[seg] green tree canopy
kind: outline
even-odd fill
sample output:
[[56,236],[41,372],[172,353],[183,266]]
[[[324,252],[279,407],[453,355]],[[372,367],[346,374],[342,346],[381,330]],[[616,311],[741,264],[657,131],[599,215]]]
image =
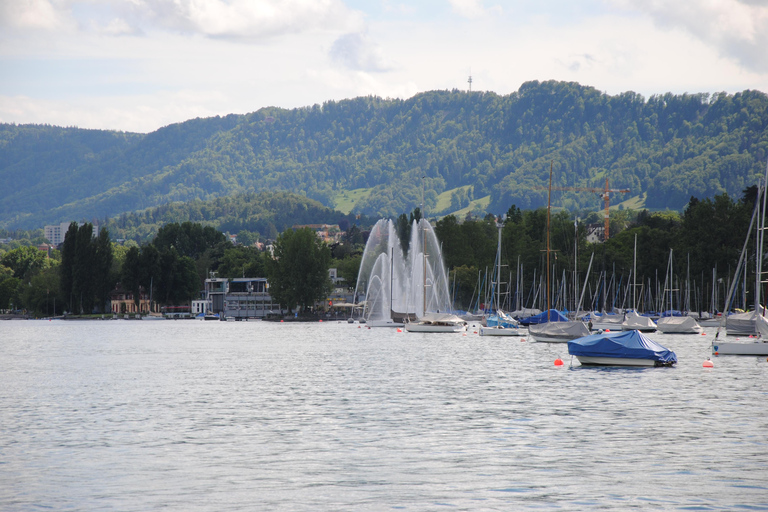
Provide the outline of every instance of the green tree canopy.
[[268,258],[266,262],[267,273],[270,285],[270,293],[280,304],[288,307],[289,311],[299,305],[305,311],[317,301],[324,299],[330,290],[330,279],[328,273],[331,257],[330,250],[326,244],[318,239],[314,231],[308,228],[294,230],[287,230],[275,240],[273,258]]

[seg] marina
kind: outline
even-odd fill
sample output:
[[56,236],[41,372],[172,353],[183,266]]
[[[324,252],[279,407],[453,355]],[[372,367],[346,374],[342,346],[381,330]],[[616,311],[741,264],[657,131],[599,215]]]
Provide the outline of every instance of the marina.
[[[714,330],[698,336],[648,335],[677,354],[678,364],[671,368],[589,368],[568,357],[566,344],[535,343],[527,336],[508,338],[480,337],[473,322],[466,333],[411,333],[344,322],[303,323],[158,321],[28,321],[3,322],[3,356],[0,360],[0,426],[3,460],[0,466],[0,509],[10,511],[37,509],[198,510],[435,510],[615,509],[696,510],[768,509],[765,401],[768,394],[768,362],[765,357],[712,357],[713,369],[701,367],[711,352]],[[563,368],[552,365],[557,357],[565,361]]]

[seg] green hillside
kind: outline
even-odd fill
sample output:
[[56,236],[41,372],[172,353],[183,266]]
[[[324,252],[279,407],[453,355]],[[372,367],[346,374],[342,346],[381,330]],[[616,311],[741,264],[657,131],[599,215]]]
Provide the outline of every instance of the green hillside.
[[[527,82],[517,92],[504,96],[485,92],[431,91],[403,100],[363,97],[297,109],[266,108],[250,114],[192,120],[143,134],[25,125],[0,125],[0,225],[5,228],[33,228],[52,222],[109,217],[179,201],[206,200],[236,194],[283,190],[298,193],[344,212],[393,217],[421,205],[423,188],[427,211],[435,214],[477,208],[479,200],[489,195],[488,211],[503,214],[513,204],[526,210],[545,205],[550,162],[554,170],[553,184],[558,187],[603,187],[607,176],[612,187],[631,189],[630,195],[616,197],[615,205],[643,194],[647,209],[681,209],[692,196],[707,198],[725,192],[736,198],[761,175],[768,157],[768,96],[761,92],[643,96],[630,92],[612,96],[577,83]],[[569,209],[597,207],[594,193],[561,192],[558,205]]]

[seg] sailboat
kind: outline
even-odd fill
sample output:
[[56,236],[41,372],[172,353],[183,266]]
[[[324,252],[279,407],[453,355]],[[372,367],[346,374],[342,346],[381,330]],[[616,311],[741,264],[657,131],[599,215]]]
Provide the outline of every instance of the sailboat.
[[[672,297],[673,292],[672,283],[673,278],[672,265],[673,251],[671,248],[668,263],[667,274],[665,277],[665,289],[664,297],[662,301],[662,315],[656,322],[658,331],[665,334],[700,334],[702,329],[692,316],[684,315],[675,315]],[[666,291],[669,291],[669,311],[664,311],[664,303],[666,300]]]
[[492,297],[496,312],[495,319],[491,318],[487,319],[486,324],[479,327],[479,336],[518,336],[522,335],[519,323],[513,318],[505,313],[501,310],[500,289],[501,282],[500,278],[501,272],[501,235],[503,226],[503,222],[497,222],[498,234],[498,238],[496,260],[496,268],[495,299]]
[[[427,312],[427,256],[426,227],[422,227],[422,236],[424,237],[422,259],[423,257],[423,282],[422,286],[423,292],[422,299],[423,297],[422,315],[413,320],[410,317],[405,319],[405,329],[409,332],[436,333],[454,333],[465,332],[468,326],[468,322],[453,313]],[[425,218],[421,222],[427,222]]]
[[[536,341],[543,342],[554,342],[565,343],[574,339],[589,335],[590,331],[585,323],[579,320],[554,321],[550,309],[550,282],[550,223],[551,195],[553,166],[551,162],[549,182],[547,214],[547,238],[546,261],[547,282],[546,297],[547,302],[546,321],[541,323],[528,325],[528,330],[530,334]],[[580,308],[581,307],[577,307],[577,312]]]
[[[735,275],[739,275],[743,264],[747,264],[745,257],[753,225],[757,219],[756,234],[756,265],[755,288],[755,310],[747,314],[754,323],[753,327],[759,334],[756,342],[727,342],[723,343],[719,341],[720,327],[719,327],[712,345],[712,353],[718,355],[759,355],[764,356],[768,355],[768,320],[765,316],[765,308],[760,305],[760,294],[762,279],[763,242],[764,240],[766,201],[768,189],[768,162],[765,177],[762,183],[758,188],[758,195],[743,248],[736,268]],[[729,310],[738,279],[733,279],[726,299],[724,312]],[[727,325],[724,314],[724,319],[720,326]]]

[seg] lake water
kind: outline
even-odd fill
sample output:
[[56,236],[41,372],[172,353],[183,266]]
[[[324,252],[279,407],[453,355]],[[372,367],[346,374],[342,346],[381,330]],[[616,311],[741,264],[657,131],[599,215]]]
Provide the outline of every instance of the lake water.
[[[768,363],[763,357],[714,357],[714,369],[703,369],[714,333],[703,336],[650,336],[678,354],[675,368],[625,369],[582,368],[568,356],[566,345],[456,334],[417,334],[332,322],[301,324],[252,322],[142,321],[9,321],[0,323],[0,510],[137,510],[231,511],[238,510],[580,510],[585,509],[768,510]],[[552,364],[559,355],[567,364],[562,368]]]

